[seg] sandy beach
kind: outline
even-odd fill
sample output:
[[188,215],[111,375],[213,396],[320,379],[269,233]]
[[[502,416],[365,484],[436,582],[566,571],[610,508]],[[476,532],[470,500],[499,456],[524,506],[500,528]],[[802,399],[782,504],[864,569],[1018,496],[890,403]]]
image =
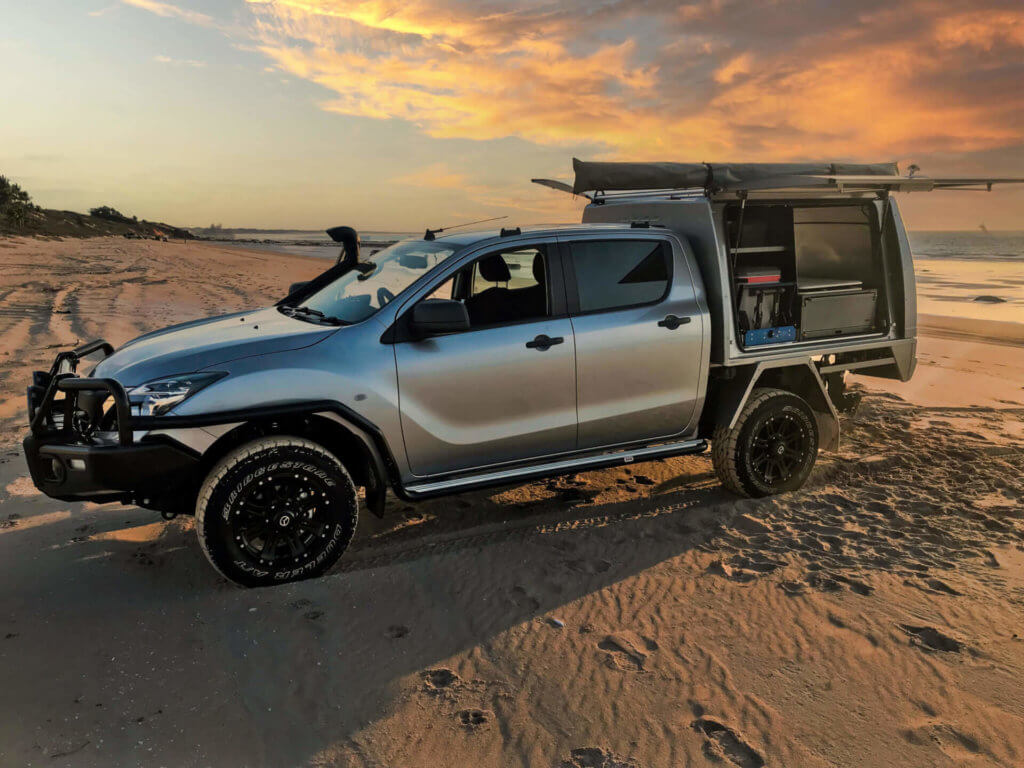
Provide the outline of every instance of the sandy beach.
[[[41,497],[29,480],[18,442],[25,430],[24,390],[32,369],[47,367],[58,349],[101,336],[117,346],[140,333],[183,320],[268,304],[293,283],[325,269],[325,261],[195,243],[0,238],[0,766],[550,766],[560,768],[660,768],[664,766],[1012,766],[1024,763],[1024,326],[1013,302],[949,313],[952,303],[930,298],[921,304],[918,371],[909,384],[853,376],[864,397],[858,413],[844,418],[841,450],[822,455],[804,490],[764,500],[738,500],[719,487],[707,456],[684,457],[410,505],[391,498],[382,521],[363,514],[354,544],[331,575],[269,590],[242,590],[217,577],[199,550],[189,518],[165,522],[154,512],[114,505],[68,504]],[[922,276],[943,290],[960,268],[931,261]]]

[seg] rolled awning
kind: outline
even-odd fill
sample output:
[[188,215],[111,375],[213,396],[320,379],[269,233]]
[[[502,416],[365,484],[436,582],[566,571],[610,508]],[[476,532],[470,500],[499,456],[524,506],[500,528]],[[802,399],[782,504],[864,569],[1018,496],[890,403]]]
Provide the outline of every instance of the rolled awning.
[[897,176],[899,171],[896,163],[861,164],[804,162],[800,163],[687,163],[665,162],[634,163],[630,162],[588,162],[573,158],[575,176],[573,191],[578,194],[589,191],[609,191],[687,189],[701,188],[718,191],[743,188],[747,185],[758,185],[770,179],[788,179],[837,176]]

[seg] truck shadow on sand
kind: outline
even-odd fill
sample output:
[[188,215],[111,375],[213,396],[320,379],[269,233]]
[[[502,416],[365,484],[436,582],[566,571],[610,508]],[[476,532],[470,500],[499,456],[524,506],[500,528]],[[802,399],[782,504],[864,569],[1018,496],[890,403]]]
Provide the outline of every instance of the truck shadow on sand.
[[[758,501],[731,498],[710,478],[707,458],[691,457],[537,483],[521,488],[467,494],[410,507],[392,502],[383,521],[365,520],[352,548],[334,573],[317,580],[262,590],[240,590],[218,578],[199,553],[189,519],[155,524],[152,513],[131,509],[75,509],[38,497],[8,497],[2,515],[20,514],[0,536],[6,575],[0,587],[1,688],[13,692],[0,703],[1,736],[12,761],[22,763],[87,745],[78,753],[87,764],[111,756],[130,762],[158,753],[165,764],[184,764],[199,754],[223,755],[228,731],[235,763],[297,765],[325,753],[360,765],[360,734],[411,695],[449,702],[460,729],[486,728],[493,711],[459,703],[511,695],[516,679],[464,679],[457,657],[470,649],[486,649],[507,632],[582,632],[587,628],[558,626],[566,606],[655,567],[672,569],[687,552],[705,552],[710,575],[742,584],[788,569],[774,580],[789,596],[815,590],[871,594],[876,573],[896,574],[918,588],[955,597],[957,589],[934,574],[961,566],[997,572],[993,547],[1024,542],[1024,452],[1010,440],[994,445],[990,435],[965,436],[967,419],[987,418],[978,411],[932,419],[928,412],[879,395],[845,424],[848,448],[822,462],[804,491]],[[643,637],[599,635],[593,641],[617,668],[641,672],[651,651]],[[211,707],[216,716],[196,719],[195,707]],[[931,638],[930,628],[913,626],[914,637]],[[77,713],[55,724],[54,712]],[[11,463],[0,468],[8,485]],[[56,515],[36,525],[37,515]],[[179,736],[186,721],[190,738]]]

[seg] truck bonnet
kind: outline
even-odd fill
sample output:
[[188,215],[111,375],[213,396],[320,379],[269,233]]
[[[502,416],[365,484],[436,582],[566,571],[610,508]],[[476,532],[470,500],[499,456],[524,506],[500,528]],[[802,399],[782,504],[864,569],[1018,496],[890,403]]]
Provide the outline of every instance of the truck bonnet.
[[316,325],[283,315],[275,307],[221,316],[174,326],[138,337],[98,364],[91,376],[115,378],[128,388],[164,376],[199,371],[240,358],[304,348],[317,343],[338,331],[338,327]]

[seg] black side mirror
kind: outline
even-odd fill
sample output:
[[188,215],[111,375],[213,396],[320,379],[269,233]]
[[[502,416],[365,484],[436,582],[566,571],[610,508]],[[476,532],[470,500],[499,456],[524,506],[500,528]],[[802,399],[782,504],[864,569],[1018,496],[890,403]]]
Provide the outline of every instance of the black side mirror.
[[309,285],[309,281],[303,281],[301,282],[297,282],[290,285],[288,291],[288,295],[291,295],[304,288]]
[[421,339],[436,335],[470,330],[470,323],[468,313],[464,304],[456,300],[444,299],[427,299],[417,304],[412,311],[410,327],[414,336]]

